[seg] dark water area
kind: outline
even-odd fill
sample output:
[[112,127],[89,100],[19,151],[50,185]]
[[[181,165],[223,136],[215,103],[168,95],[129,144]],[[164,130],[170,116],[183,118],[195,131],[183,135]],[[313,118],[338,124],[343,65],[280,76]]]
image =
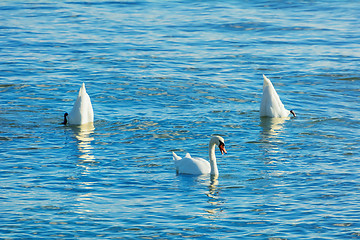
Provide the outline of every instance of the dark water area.
[[[5,1],[0,2],[0,200],[0,234],[3,239],[289,239],[360,239],[359,163],[360,87],[360,32],[360,3],[356,1],[143,1]],[[222,135],[229,154],[223,155],[217,150],[219,177],[177,175],[171,152],[184,156],[188,151],[193,156],[208,159],[208,141],[212,135]],[[262,73],[271,79],[286,108],[295,110],[297,117],[279,119],[259,118],[259,112],[262,90]],[[73,127],[60,125],[64,112],[70,111],[83,81],[91,99],[95,116],[94,127]]]

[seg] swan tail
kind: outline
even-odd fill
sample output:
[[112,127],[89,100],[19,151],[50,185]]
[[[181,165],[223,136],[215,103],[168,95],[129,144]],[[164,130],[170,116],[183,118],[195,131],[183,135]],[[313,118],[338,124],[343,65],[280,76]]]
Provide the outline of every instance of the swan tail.
[[269,85],[271,84],[272,85],[271,81],[263,74],[264,83],[263,84],[263,88],[264,88]]
[[176,161],[177,161],[181,160],[181,156],[180,158],[176,153],[172,152],[173,156],[173,160]]

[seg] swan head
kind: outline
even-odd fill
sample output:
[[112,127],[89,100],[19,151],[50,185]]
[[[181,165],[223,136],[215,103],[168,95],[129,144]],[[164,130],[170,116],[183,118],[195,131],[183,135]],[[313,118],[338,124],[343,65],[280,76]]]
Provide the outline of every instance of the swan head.
[[227,153],[226,148],[225,150],[225,146],[224,139],[222,137],[218,136],[215,136],[210,140],[210,144],[214,144],[218,146],[220,150],[221,154]]
[[290,110],[290,112],[295,118],[296,116],[296,115],[294,111],[292,110]]

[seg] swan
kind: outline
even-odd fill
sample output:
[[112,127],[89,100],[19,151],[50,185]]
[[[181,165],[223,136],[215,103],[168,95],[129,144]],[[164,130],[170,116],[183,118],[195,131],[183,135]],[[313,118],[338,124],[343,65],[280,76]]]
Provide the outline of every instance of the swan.
[[263,93],[260,108],[260,117],[287,117],[290,113],[295,117],[297,116],[293,110],[290,111],[286,109],[285,108],[278,95],[270,80],[264,75],[263,76]]
[[63,124],[67,124],[68,123],[71,125],[80,125],[88,123],[92,123],[94,121],[94,117],[93,110],[90,98],[86,91],[85,87],[85,83],[82,83],[82,87],[80,89],[75,103],[70,113],[65,112],[64,116],[64,120]]
[[197,175],[206,174],[217,175],[219,174],[216,161],[215,150],[215,145],[219,147],[221,154],[227,153],[225,148],[224,139],[219,136],[215,136],[210,139],[209,145],[209,151],[210,163],[204,159],[200,158],[192,157],[188,152],[184,158],[179,157],[176,153],[172,152],[175,163],[177,173],[184,174],[188,174]]

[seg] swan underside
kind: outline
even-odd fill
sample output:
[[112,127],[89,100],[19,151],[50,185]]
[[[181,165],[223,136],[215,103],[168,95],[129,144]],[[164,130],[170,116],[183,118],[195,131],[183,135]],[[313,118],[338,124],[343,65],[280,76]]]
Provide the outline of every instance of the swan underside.
[[80,89],[76,100],[71,111],[69,113],[65,113],[64,117],[64,121],[63,124],[76,125],[80,125],[88,123],[92,123],[94,120],[94,115],[92,106],[90,98],[86,91],[85,84],[83,83],[81,88]]
[[263,85],[263,91],[261,103],[260,108],[260,116],[263,117],[287,117],[290,113],[290,111],[286,109],[285,108],[278,95],[270,80],[264,75],[263,76],[264,80]]

